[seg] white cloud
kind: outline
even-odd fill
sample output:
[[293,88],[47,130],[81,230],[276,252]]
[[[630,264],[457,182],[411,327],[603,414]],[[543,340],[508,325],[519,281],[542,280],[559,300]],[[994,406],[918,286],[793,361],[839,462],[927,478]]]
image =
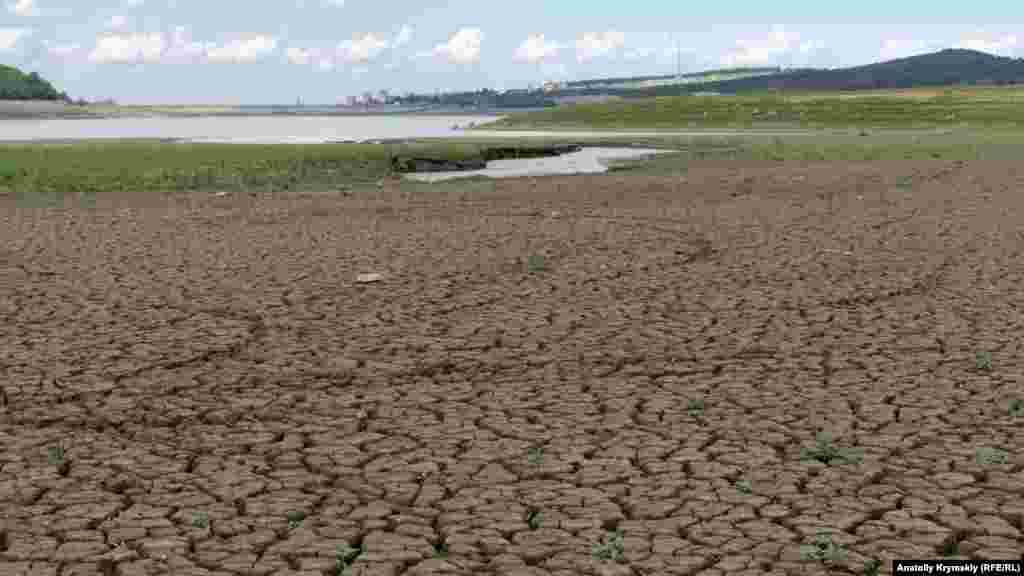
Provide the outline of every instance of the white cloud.
[[183,26],[177,26],[173,32],[171,40],[171,47],[164,55],[163,61],[171,63],[195,62],[199,61],[211,50],[216,49],[216,44],[211,42],[206,43],[193,41],[187,28]]
[[588,62],[598,57],[604,56],[623,47],[625,43],[625,34],[621,32],[611,30],[604,32],[588,32],[579,37],[576,42],[577,61],[580,63]]
[[68,59],[77,55],[81,49],[80,44],[74,43],[70,44],[61,44],[48,46],[47,51],[52,57],[59,59]]
[[12,50],[22,37],[32,35],[32,30],[25,28],[0,28],[0,51]]
[[533,64],[546,61],[556,57],[561,47],[558,43],[546,41],[544,34],[531,34],[518,48],[513,55],[515,60],[527,62]]
[[295,47],[289,47],[286,51],[286,59],[290,64],[302,66],[310,65],[315,67],[320,70],[330,70],[334,69],[336,65],[335,58],[330,52],[315,48],[306,49]]
[[879,60],[884,61],[908,57],[927,52],[928,48],[923,41],[906,38],[890,38],[883,41],[879,54]]
[[156,33],[146,34],[137,32],[137,34],[109,35],[98,38],[95,47],[88,57],[90,61],[98,63],[127,63],[154,62],[159,61],[167,46],[162,34]]
[[[653,57],[658,51],[649,47],[647,48],[639,48],[631,50],[623,55],[624,59],[629,60],[641,60]],[[673,56],[675,54],[674,49],[670,52]]]
[[365,63],[372,60],[388,47],[388,42],[378,37],[372,33],[367,33],[350,40],[345,41],[339,44],[337,48],[338,57],[343,60],[350,63]]
[[[88,60],[97,63],[191,63],[205,61],[212,63],[242,63],[255,61],[275,50],[278,41],[272,36],[255,34],[238,37],[219,45],[214,42],[194,42],[187,28],[178,25],[168,36],[158,33],[124,33],[103,35],[98,38],[95,47],[88,55]],[[50,53],[55,56],[65,57],[77,52],[77,45],[50,47]]]
[[979,51],[1002,56],[1012,56],[1017,50],[1019,38],[1014,34],[1010,34],[999,36],[988,34],[982,31],[978,31],[962,36],[960,40],[954,47],[959,48]]
[[120,29],[125,27],[127,20],[125,16],[121,15],[113,15],[107,24],[108,28],[113,29]]
[[484,36],[482,31],[478,28],[462,28],[452,35],[447,42],[436,46],[432,52],[433,55],[445,58],[451,63],[460,64],[469,64],[479,61],[481,50],[481,46]]
[[409,25],[403,25],[398,33],[395,37],[392,43],[392,48],[398,48],[407,44],[411,41],[413,30]]
[[729,51],[721,58],[720,63],[726,66],[781,65],[793,65],[798,61],[804,63],[817,52],[824,50],[824,45],[817,41],[801,41],[801,36],[797,33],[787,31],[783,25],[774,25],[770,34],[764,37],[751,39],[737,39],[735,48]]
[[295,47],[289,47],[286,51],[286,56],[289,63],[296,65],[305,65],[309,64],[313,56],[310,50],[307,50]]
[[246,37],[234,39],[222,45],[207,48],[206,57],[209,62],[216,63],[247,63],[256,61],[275,50],[277,43],[276,37],[265,35],[257,34]]
[[133,8],[138,6],[142,4],[144,0],[125,0],[124,5],[124,7],[129,8]]
[[328,3],[335,6],[340,7],[344,7],[345,3],[345,0],[328,0]]
[[35,15],[37,12],[35,4],[35,0],[17,0],[13,3],[7,5],[10,11],[19,16],[28,16]]

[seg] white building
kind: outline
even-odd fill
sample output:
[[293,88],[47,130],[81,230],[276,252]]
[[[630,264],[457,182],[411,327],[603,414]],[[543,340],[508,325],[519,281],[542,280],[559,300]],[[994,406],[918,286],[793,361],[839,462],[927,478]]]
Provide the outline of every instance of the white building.
[[551,92],[557,90],[561,87],[561,83],[557,81],[548,80],[542,84],[542,88],[544,92]]

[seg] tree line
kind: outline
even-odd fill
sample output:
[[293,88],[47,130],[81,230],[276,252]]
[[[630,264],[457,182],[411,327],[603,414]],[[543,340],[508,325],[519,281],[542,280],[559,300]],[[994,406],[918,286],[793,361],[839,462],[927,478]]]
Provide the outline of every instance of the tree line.
[[0,65],[0,100],[58,100],[69,101],[67,94],[56,90],[50,83],[41,77],[35,72],[25,74],[18,69],[10,66]]

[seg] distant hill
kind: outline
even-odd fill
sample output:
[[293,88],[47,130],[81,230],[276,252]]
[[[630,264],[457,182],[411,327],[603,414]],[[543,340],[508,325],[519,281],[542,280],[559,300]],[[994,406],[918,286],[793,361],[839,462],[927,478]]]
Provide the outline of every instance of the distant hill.
[[[571,81],[563,83],[566,90],[607,87],[624,87],[651,82],[666,83],[687,83],[691,81],[704,79],[714,80],[716,76],[729,78],[753,76],[778,73],[783,70],[779,67],[741,67],[710,70],[683,74],[637,76],[629,77],[620,77]],[[682,79],[685,82],[674,82]]]
[[66,94],[59,92],[47,81],[43,79],[36,73],[25,74],[18,69],[10,66],[0,65],[0,100],[67,100]]
[[948,49],[937,52],[849,68],[831,69],[809,69],[791,70],[776,74],[681,86],[661,87],[635,92],[629,96],[653,96],[697,92],[731,93],[780,90],[823,91],[906,88],[931,86],[1024,84],[1024,60],[997,56],[978,51],[962,49]]

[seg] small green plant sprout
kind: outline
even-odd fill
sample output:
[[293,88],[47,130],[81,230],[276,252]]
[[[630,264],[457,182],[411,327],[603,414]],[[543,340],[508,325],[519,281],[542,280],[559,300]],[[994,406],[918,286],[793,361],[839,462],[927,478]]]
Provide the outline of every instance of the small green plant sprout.
[[689,401],[687,407],[687,411],[689,415],[693,417],[700,416],[704,414],[705,407],[705,403],[703,399],[695,399]]
[[863,449],[851,448],[840,448],[835,446],[832,442],[831,435],[825,432],[821,432],[816,435],[816,446],[813,448],[803,448],[800,459],[806,461],[810,460],[817,461],[829,465],[834,463],[839,464],[855,464],[863,461]]
[[301,526],[306,516],[305,512],[301,511],[292,511],[294,512],[289,512],[286,516],[288,523],[288,527],[292,530],[296,529]]
[[61,445],[56,445],[58,446],[49,447],[47,452],[48,456],[48,461],[50,465],[59,466],[63,465],[66,461],[66,456],[64,447]]
[[601,543],[594,546],[592,554],[595,559],[617,561],[621,560],[624,556],[624,532],[621,528],[613,531],[609,531]]
[[960,555],[960,542],[956,539],[951,539],[946,541],[943,545],[943,552],[942,550],[943,557],[954,557]]
[[876,559],[871,559],[873,560],[866,561],[864,565],[864,576],[878,576],[880,572],[881,566],[881,562]]
[[204,529],[208,527],[210,523],[210,519],[208,513],[204,512],[200,512],[193,514],[192,523],[191,521],[192,526],[197,528]]
[[361,545],[358,549],[347,544],[341,544],[336,549],[336,563],[335,572],[337,576],[350,576],[352,573],[352,564],[359,556],[365,552],[365,547]]
[[751,482],[747,480],[740,480],[735,483],[736,489],[740,492],[744,494],[751,494],[753,491]]
[[18,173],[17,166],[12,162],[8,160],[0,160],[0,182],[12,180],[16,177]]
[[529,463],[535,465],[539,465],[543,462],[544,456],[544,449],[541,447],[531,447],[528,451],[527,458]]
[[987,447],[981,447],[976,452],[976,460],[979,465],[989,465],[1004,464],[1009,461],[1009,456],[1008,452],[997,448]]
[[845,547],[833,541],[831,533],[827,531],[819,531],[816,536],[814,544],[800,546],[801,558],[805,560],[828,562],[839,562],[846,559],[848,552]]
[[96,203],[96,197],[95,192],[91,191],[85,191],[78,194],[78,198],[82,207],[89,208],[95,207]]
[[434,546],[434,558],[443,559],[448,557],[449,553],[447,544],[443,542],[440,542]]
[[1024,416],[1024,399],[1017,398],[1010,403],[1009,410],[1009,414],[1013,417],[1020,417]]
[[527,261],[527,268],[529,272],[534,273],[541,272],[546,270],[546,261],[543,255],[531,255]]
[[975,361],[975,365],[978,370],[985,370],[987,371],[992,370],[992,361],[993,361],[991,352],[985,351],[981,351],[976,354]]
[[527,523],[531,530],[535,530],[541,527],[543,523],[544,516],[542,512],[534,510],[530,512],[527,517]]

